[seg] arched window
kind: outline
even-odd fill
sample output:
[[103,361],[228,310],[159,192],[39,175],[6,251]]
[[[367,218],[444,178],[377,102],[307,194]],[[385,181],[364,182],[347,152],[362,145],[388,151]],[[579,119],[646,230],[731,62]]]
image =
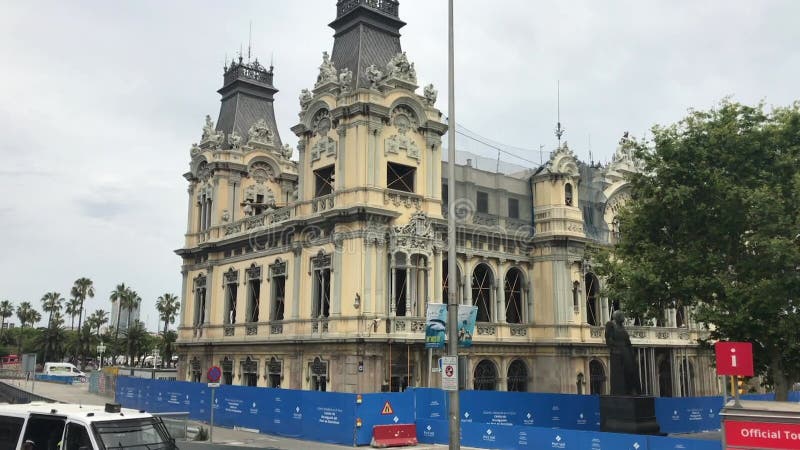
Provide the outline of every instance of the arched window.
[[598,306],[599,298],[599,282],[596,276],[590,272],[585,275],[586,303],[586,319],[588,324],[595,326],[601,325],[601,320],[599,316],[600,310]]
[[328,368],[328,363],[320,358],[319,357],[315,357],[314,361],[309,363],[309,373],[310,389],[317,391],[327,391],[327,385],[329,381]]
[[527,368],[524,362],[518,359],[511,362],[508,369],[507,378],[507,391],[527,392],[527,385],[528,373]]
[[481,263],[473,269],[472,280],[472,293],[473,305],[478,307],[476,322],[491,322],[492,318],[491,307],[491,301],[492,297],[491,293],[494,282],[491,269],[485,264]]
[[190,362],[191,374],[191,382],[201,382],[201,374],[202,374],[200,362],[195,355]]
[[573,205],[573,189],[571,184],[566,182],[565,187],[565,203],[568,207]]
[[282,370],[282,361],[278,360],[274,357],[271,357],[269,361],[266,364],[266,369],[268,373],[268,387],[277,388],[281,388]]
[[495,364],[489,360],[481,360],[475,368],[473,382],[474,390],[496,390],[497,386],[497,380],[498,376]]
[[523,275],[519,269],[515,268],[511,268],[506,274],[504,284],[506,323],[523,323],[522,297]]
[[593,360],[589,362],[590,382],[590,394],[595,395],[604,395],[605,391],[605,383],[606,379],[605,372],[603,365],[599,360]]
[[241,363],[242,385],[252,387],[257,386],[258,374],[258,361],[253,359],[249,355]]

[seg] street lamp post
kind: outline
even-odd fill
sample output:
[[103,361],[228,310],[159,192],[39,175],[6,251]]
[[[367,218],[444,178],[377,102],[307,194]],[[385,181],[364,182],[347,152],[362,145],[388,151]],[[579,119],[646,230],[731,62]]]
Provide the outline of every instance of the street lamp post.
[[102,340],[101,342],[97,347],[96,349],[100,356],[99,361],[99,368],[102,369],[103,355],[107,347],[103,344]]

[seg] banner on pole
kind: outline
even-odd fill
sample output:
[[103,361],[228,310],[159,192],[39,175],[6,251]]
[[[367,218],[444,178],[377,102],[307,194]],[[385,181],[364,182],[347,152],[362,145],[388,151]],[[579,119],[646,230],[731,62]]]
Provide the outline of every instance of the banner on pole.
[[[444,348],[446,340],[447,330],[447,304],[441,303],[428,303],[426,314],[426,348]],[[478,306],[462,305],[458,305],[458,321],[457,325],[459,346],[464,347],[471,347],[475,326],[477,314]]]

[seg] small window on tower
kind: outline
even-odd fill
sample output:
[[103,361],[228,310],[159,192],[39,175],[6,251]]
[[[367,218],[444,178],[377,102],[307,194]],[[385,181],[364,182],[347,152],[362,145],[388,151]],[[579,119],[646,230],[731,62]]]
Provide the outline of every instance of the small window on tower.
[[513,198],[509,198],[508,201],[508,216],[509,218],[518,219],[519,217],[519,203],[518,199]]
[[565,186],[565,204],[568,206],[572,206],[573,202],[573,189],[571,184],[567,183]]
[[387,188],[407,192],[414,192],[415,168],[395,163],[387,163]]
[[489,201],[488,197],[488,193],[479,191],[477,194],[477,212],[480,213],[484,213],[484,214],[488,213],[488,205]]
[[324,167],[314,171],[315,187],[315,197],[319,197],[333,193],[333,185],[335,177],[334,169],[334,165],[329,165],[331,166]]

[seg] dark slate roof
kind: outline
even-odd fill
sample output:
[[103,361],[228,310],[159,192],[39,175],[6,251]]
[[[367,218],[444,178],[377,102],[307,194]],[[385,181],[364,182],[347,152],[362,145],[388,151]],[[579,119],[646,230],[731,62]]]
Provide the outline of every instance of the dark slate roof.
[[401,51],[399,29],[406,24],[397,17],[398,2],[391,0],[376,2],[372,0],[340,0],[337,4],[337,18],[330,25],[335,31],[331,60],[338,71],[348,67],[353,73],[354,89],[369,88],[370,84],[366,77],[366,68],[373,64],[383,72],[389,60]]
[[281,141],[277,127],[273,105],[274,100],[273,96],[277,91],[272,84],[273,76],[272,66],[268,71],[256,61],[252,62],[242,62],[241,57],[239,62],[232,62],[230,67],[227,67],[224,76],[224,86],[218,91],[222,96],[219,116],[217,121],[216,130],[224,132],[226,137],[234,130],[243,138],[243,142],[247,141],[248,131],[254,123],[263,118],[274,135],[274,141],[277,148],[282,146]]

